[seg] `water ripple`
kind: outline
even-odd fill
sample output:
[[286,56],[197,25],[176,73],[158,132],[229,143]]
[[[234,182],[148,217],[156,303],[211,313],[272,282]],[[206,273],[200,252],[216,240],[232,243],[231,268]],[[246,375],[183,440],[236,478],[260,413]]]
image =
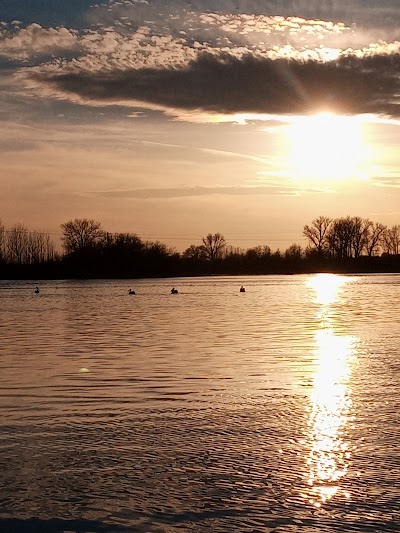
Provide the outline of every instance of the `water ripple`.
[[[397,488],[400,476],[398,355],[400,276],[343,276],[319,275],[163,280],[70,282],[42,282],[40,295],[33,295],[34,282],[3,282],[0,286],[1,321],[0,365],[0,530],[6,532],[117,532],[230,531],[287,533],[291,532],[400,531],[400,518]],[[136,297],[127,297],[127,286],[135,286]],[[179,296],[170,297],[170,286],[178,286]],[[238,294],[242,282],[246,287],[246,294]]]

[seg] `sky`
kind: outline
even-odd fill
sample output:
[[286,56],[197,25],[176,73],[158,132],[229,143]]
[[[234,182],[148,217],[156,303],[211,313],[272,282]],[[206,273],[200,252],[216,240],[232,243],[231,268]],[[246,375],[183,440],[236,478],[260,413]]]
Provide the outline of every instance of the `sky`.
[[85,0],[0,0],[0,218],[7,227],[23,222],[30,230],[50,232],[57,241],[61,224],[75,218],[94,218],[109,232],[132,232],[147,240],[160,240],[181,252],[191,244],[199,244],[206,233],[221,232],[231,246],[246,248],[261,244],[284,250],[293,243],[305,244],[301,229],[318,216],[359,216],[391,226],[400,223],[400,8],[398,0],[117,0],[95,3]]

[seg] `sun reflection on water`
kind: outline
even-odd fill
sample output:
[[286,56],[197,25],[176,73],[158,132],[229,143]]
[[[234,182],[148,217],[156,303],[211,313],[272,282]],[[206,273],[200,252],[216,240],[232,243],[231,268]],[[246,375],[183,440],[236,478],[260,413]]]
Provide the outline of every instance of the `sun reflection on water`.
[[318,507],[341,492],[345,497],[349,497],[348,492],[342,490],[340,483],[348,471],[350,460],[349,444],[346,440],[345,431],[351,416],[351,374],[356,358],[356,337],[337,335],[333,328],[333,315],[329,312],[329,307],[337,301],[340,295],[340,289],[352,279],[334,275],[317,275],[307,282],[315,292],[315,300],[321,306],[318,312],[318,317],[323,319],[315,335],[315,345],[316,367],[313,379],[313,386],[310,396],[310,409],[308,423],[306,480],[308,487],[304,494],[310,503]]
[[337,298],[339,290],[342,287],[351,280],[351,278],[333,274],[317,274],[308,280],[308,286],[314,290],[316,302],[324,306],[334,303]]

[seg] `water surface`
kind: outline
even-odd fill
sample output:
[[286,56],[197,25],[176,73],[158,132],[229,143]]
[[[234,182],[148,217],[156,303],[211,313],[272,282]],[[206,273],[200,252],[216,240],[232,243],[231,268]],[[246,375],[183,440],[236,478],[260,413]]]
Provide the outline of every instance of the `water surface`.
[[[400,275],[352,276],[316,275],[124,281],[41,281],[39,295],[33,293],[36,282],[0,282],[0,531],[20,531],[267,532],[399,531],[400,434],[399,321]],[[178,287],[179,295],[170,295],[172,285]],[[126,294],[130,286],[136,290],[136,296]],[[247,293],[238,293],[242,283]]]

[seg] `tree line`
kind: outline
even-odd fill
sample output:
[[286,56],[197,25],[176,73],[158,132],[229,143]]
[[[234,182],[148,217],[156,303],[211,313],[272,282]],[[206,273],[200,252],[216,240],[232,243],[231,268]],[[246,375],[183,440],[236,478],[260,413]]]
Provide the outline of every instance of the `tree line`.
[[308,244],[304,248],[294,242],[285,251],[273,250],[266,244],[244,249],[231,246],[221,233],[208,234],[197,244],[192,244],[181,253],[159,241],[144,241],[136,233],[113,233],[103,230],[101,222],[85,218],[71,220],[61,225],[62,252],[58,252],[49,234],[30,231],[21,223],[7,229],[0,219],[0,277],[4,279],[31,278],[125,278],[239,274],[301,273],[326,271],[335,272],[398,272],[400,267],[400,225],[388,227],[380,223],[358,217],[344,217],[333,219],[321,215],[303,228],[303,234]]
[[335,219],[331,219],[327,217],[321,216],[312,221],[311,225],[305,225],[303,229],[303,234],[307,239],[312,252],[331,257],[335,257],[343,259],[353,258],[357,258],[363,255],[370,257],[385,254],[389,254],[396,255],[400,253],[400,225],[395,225],[390,228],[380,223],[358,217],[344,217]]

